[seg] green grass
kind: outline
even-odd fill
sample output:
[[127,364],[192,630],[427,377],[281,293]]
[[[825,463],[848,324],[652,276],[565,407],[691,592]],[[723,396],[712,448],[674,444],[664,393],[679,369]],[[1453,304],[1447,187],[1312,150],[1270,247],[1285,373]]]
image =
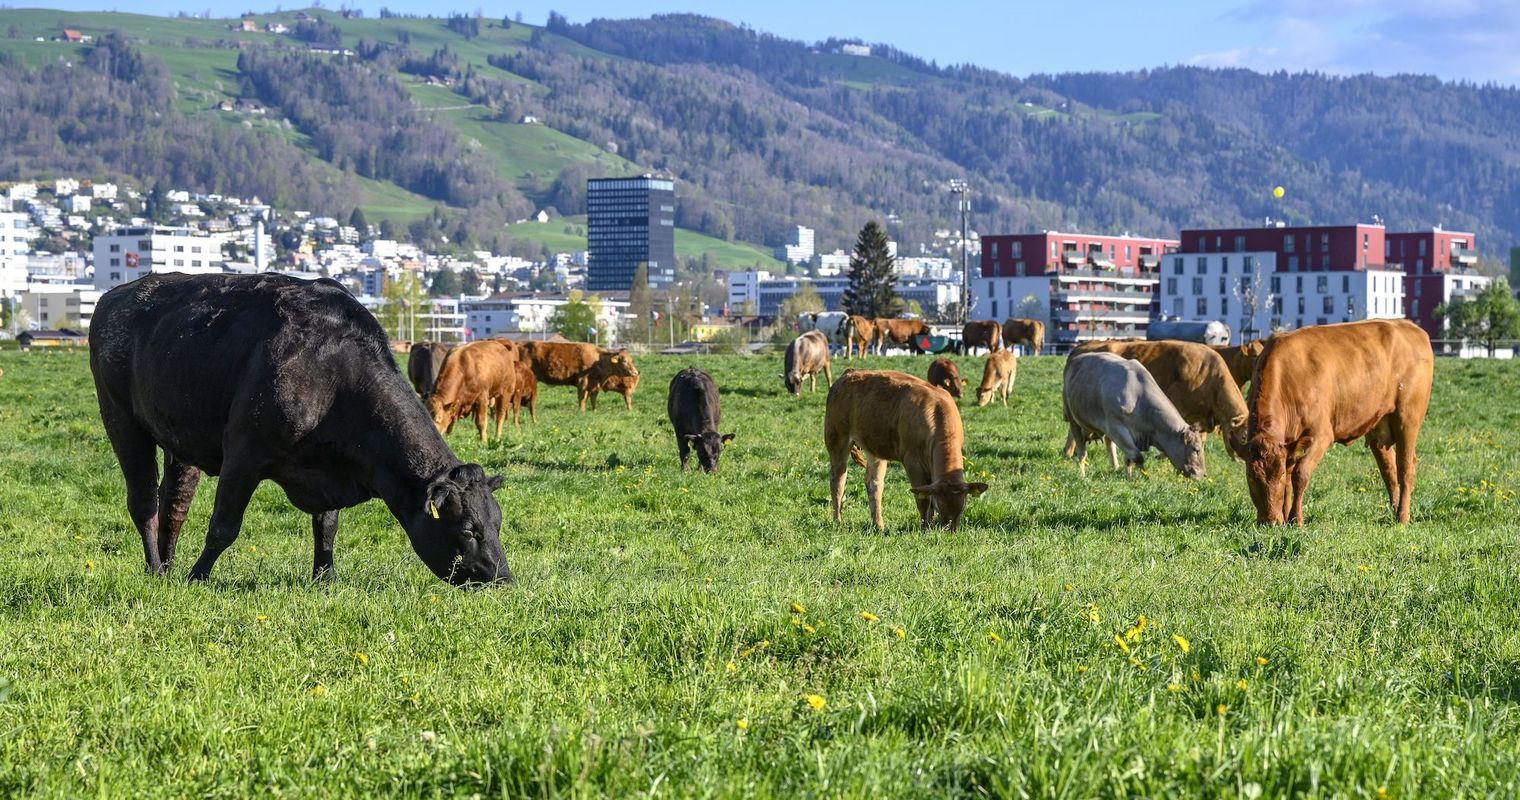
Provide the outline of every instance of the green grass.
[[[121,480],[97,419],[84,354],[1,352],[0,369],[0,795],[33,797],[290,795],[679,796],[1379,797],[1514,796],[1520,791],[1520,569],[1515,492],[1520,477],[1515,364],[1438,362],[1434,405],[1422,438],[1414,525],[1394,527],[1365,448],[1334,448],[1315,476],[1305,530],[1257,530],[1239,467],[1210,439],[1208,480],[1190,484],[1157,460],[1147,476],[1127,479],[1098,465],[1085,480],[1061,457],[1057,358],[1024,359],[1010,407],[962,408],[972,472],[992,484],[957,534],[918,531],[901,469],[888,473],[885,534],[868,528],[859,469],[852,469],[844,526],[830,522],[820,430],[824,395],[783,396],[775,357],[641,358],[644,381],[631,414],[614,401],[580,415],[567,388],[543,388],[539,420],[483,448],[462,425],[450,440],[460,454],[506,476],[503,539],[518,586],[469,594],[432,579],[378,502],[342,513],[336,584],[311,584],[309,523],[270,485],[255,495],[240,539],[205,586],[147,577],[125,513]],[[677,472],[662,387],[688,363],[709,369],[723,389],[724,430],[737,432],[718,476]],[[204,481],[185,530],[184,558],[201,544],[215,481]],[[1128,659],[1113,642],[1143,614],[1148,622]],[[920,372],[926,359],[870,361]],[[974,381],[978,359],[959,359]]]
[[[685,229],[677,229],[675,233],[675,249],[678,256],[685,259],[699,259],[706,253],[712,253],[718,269],[735,270],[752,269],[758,263],[761,269],[775,270],[782,269],[784,265],[758,246],[743,242],[728,242]],[[507,226],[507,235],[520,240],[540,243],[557,252],[585,250],[585,215],[552,219],[543,223],[532,221],[517,223]],[[575,232],[566,232],[567,226]]]

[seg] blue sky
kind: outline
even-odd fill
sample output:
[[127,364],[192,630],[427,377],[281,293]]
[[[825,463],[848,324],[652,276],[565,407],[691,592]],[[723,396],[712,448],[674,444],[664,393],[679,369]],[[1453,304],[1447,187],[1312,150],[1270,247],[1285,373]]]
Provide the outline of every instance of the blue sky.
[[[383,5],[400,12],[441,15],[453,10],[496,16],[520,11],[526,21],[541,25],[551,8],[578,22],[597,17],[624,17],[683,11],[716,16],[790,38],[812,42],[834,36],[886,43],[941,63],[972,63],[1022,76],[1035,72],[1108,71],[1177,64],[1381,74],[1410,72],[1513,85],[1520,82],[1520,0],[1202,0],[1096,1],[876,0],[868,3],[789,0],[743,3],[702,0],[521,0],[504,5],[442,0],[350,0],[372,16]],[[114,5],[114,10],[169,14],[204,10],[193,1],[148,0]],[[99,9],[110,2],[65,0],[47,6]],[[211,8],[215,16],[236,13],[231,6]],[[273,10],[273,4],[247,3],[254,11]],[[306,5],[300,0],[291,0],[286,9]],[[337,7],[343,0],[326,0],[327,7]]]

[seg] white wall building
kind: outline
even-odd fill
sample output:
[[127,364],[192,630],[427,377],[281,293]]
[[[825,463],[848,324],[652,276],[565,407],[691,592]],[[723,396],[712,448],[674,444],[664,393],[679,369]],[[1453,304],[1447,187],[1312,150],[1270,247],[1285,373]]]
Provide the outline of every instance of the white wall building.
[[190,228],[161,227],[118,228],[110,233],[95,237],[93,249],[95,266],[94,283],[97,289],[104,291],[132,281],[152,272],[179,272],[197,274],[221,273],[224,261],[223,247],[231,238],[225,234],[203,234]]
[[33,284],[19,297],[21,306],[35,328],[47,330],[67,328],[83,332],[88,331],[97,302],[103,293],[86,284],[55,285]]
[[791,263],[806,263],[812,258],[815,252],[815,230],[800,225],[795,227],[786,243],[776,249],[776,258]]
[[[478,300],[464,300],[461,306],[466,316],[467,337],[473,340],[487,339],[499,335],[523,333],[540,333],[548,331],[549,320],[555,310],[570,300],[564,294],[504,293]],[[599,298],[598,324],[607,332],[607,339],[599,343],[605,347],[615,342],[620,321],[627,313],[630,303],[625,299]]]
[[25,258],[31,251],[36,232],[25,213],[5,211],[0,213],[0,259],[8,256]]

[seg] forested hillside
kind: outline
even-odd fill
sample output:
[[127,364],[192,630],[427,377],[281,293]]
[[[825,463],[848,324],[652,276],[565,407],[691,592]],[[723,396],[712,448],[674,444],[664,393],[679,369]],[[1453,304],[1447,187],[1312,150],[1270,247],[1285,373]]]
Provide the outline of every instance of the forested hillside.
[[[910,250],[953,221],[946,180],[965,176],[973,185],[973,227],[985,232],[1057,227],[1172,235],[1183,226],[1255,223],[1268,216],[1299,223],[1343,223],[1381,217],[1391,226],[1472,228],[1489,254],[1507,248],[1520,231],[1520,91],[1413,77],[1338,77],[1174,68],[1127,74],[1008,76],[968,66],[944,67],[880,45],[870,57],[842,55],[837,40],[804,45],[713,19],[686,15],[574,24],[555,13],[544,28],[475,16],[364,19],[318,10],[253,16],[258,31],[229,30],[229,20],[169,19],[120,14],[0,10],[0,180],[67,172],[103,173],[145,181],[165,178],[192,189],[253,194],[339,216],[361,206],[368,217],[410,224],[413,235],[503,247],[513,244],[503,225],[546,205],[569,216],[582,212],[585,177],[658,170],[679,179],[678,225],[723,239],[774,245],[797,223],[816,227],[821,248],[846,247],[865,220],[878,219]],[[241,99],[266,106],[259,115],[216,110],[220,101]],[[95,35],[92,44],[51,43],[65,26]],[[310,52],[316,46],[352,49],[352,56]],[[262,30],[274,21],[292,28],[286,36]],[[1281,202],[1269,194],[1275,184],[1288,188]]]

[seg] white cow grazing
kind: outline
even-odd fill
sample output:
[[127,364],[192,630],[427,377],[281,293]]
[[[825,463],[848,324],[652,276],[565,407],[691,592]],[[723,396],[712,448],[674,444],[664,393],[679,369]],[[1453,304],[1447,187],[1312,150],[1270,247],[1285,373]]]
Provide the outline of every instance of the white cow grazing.
[[1068,359],[1063,376],[1063,413],[1069,427],[1067,445],[1085,473],[1086,442],[1106,435],[1109,441],[1110,460],[1114,468],[1119,468],[1117,450],[1124,451],[1126,471],[1132,474],[1136,465],[1143,467],[1145,452],[1154,445],[1162,450],[1180,474],[1193,479],[1204,478],[1203,442],[1200,434],[1187,424],[1153,378],[1140,362],[1108,353],[1095,352],[1073,356]]
[[816,330],[826,338],[831,352],[837,352],[844,349],[847,345],[850,337],[849,316],[842,312],[825,312],[812,315],[812,330]]

